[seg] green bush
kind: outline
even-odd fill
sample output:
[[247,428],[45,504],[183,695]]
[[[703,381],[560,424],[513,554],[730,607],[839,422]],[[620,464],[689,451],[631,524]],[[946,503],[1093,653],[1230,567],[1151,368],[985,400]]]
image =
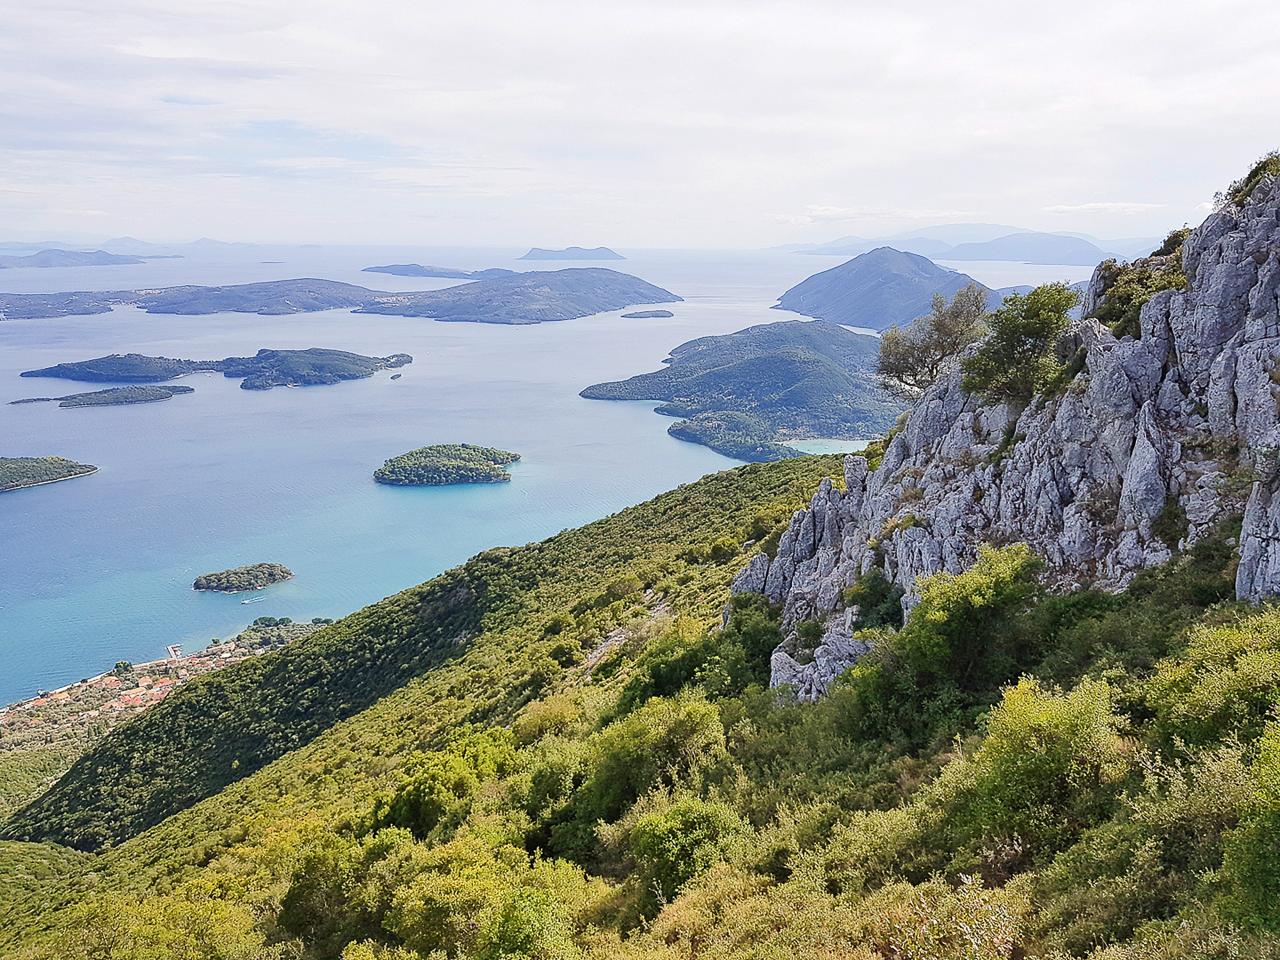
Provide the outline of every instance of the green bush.
[[845,605],[858,607],[857,628],[891,627],[900,628],[904,621],[901,602],[905,592],[902,587],[888,579],[879,567],[873,567],[868,573],[861,575],[855,583],[844,591],[843,598]]
[[641,816],[630,831],[629,846],[638,866],[638,876],[650,907],[674,897],[681,886],[725,857],[749,833],[749,827],[733,809],[725,804],[684,796],[664,807]]
[[724,753],[724,734],[715,706],[696,696],[682,695],[671,699],[654,697],[634,712],[604,728],[592,739],[586,780],[582,788],[583,814],[593,824],[597,819],[614,820],[644,793],[655,786],[673,786],[689,777],[693,772]]
[[985,396],[990,400],[1023,403],[1050,386],[1060,374],[1065,365],[1057,356],[1059,342],[1068,329],[1070,312],[1079,302],[1079,295],[1063,283],[1041,285],[1025,295],[1013,294],[988,318],[989,333],[975,353],[963,360],[964,386],[967,391]]
[[1255,790],[1250,807],[1240,827],[1227,836],[1223,867],[1227,888],[1228,909],[1233,918],[1244,924],[1273,931],[1280,930],[1280,727],[1273,723],[1268,726],[1262,738],[1252,770]]
[[1197,625],[1190,630],[1183,651],[1161,662],[1145,689],[1146,699],[1156,714],[1157,729],[1169,742],[1176,738],[1194,743],[1216,743],[1233,734],[1249,741],[1258,739],[1280,695],[1280,609],[1272,607],[1222,623]]
[[1036,680],[1025,679],[1006,691],[998,708],[991,713],[984,738],[965,775],[948,829],[974,843],[1005,848],[998,855],[1017,859],[1031,853],[1042,857],[1059,849],[1102,813],[1102,807],[1114,798],[1118,784],[1129,769],[1129,753],[1120,736],[1121,723],[1113,712],[1111,690],[1104,684],[1088,680],[1066,695],[1043,689]]

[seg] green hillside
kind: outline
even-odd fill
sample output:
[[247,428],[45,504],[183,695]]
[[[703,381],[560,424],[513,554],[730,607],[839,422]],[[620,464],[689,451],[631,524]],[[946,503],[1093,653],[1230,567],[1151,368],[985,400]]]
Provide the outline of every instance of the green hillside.
[[[592,958],[689,957],[1030,958],[1117,960],[1279,956],[1280,731],[1271,718],[1280,689],[1280,610],[1232,603],[1235,529],[1137,578],[1124,594],[1048,594],[1036,583],[1037,559],[1022,545],[987,550],[968,572],[931,578],[907,621],[896,629],[874,577],[855,587],[878,644],[822,701],[806,705],[764,690],[769,655],[782,633],[761,598],[736,598],[720,631],[728,581],[754,547],[770,550],[782,522],[838,459],[800,458],[718,474],[544,543],[488,552],[431,582],[379,603],[281,651],[193,683],[97,745],[56,788],[8,822],[7,833],[46,842],[0,844],[0,954],[25,957]],[[101,846],[80,855],[48,840]]]

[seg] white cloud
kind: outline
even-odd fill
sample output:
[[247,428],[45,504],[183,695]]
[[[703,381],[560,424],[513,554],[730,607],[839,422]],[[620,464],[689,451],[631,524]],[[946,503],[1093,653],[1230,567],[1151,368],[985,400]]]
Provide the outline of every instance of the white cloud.
[[[1154,233],[1197,216],[1197,207],[1270,146],[1280,128],[1280,101],[1259,91],[1256,78],[1280,73],[1280,7],[1230,0],[1172,17],[1154,0],[1121,5],[1085,0],[1068,7],[979,0],[961,5],[932,0],[898,8],[867,0],[613,0],[473,1],[464,5],[381,0],[355,5],[339,0],[51,0],[37,4],[0,0],[0,84],[11,93],[0,102],[0,219],[14,235],[46,237],[81,226],[68,211],[101,210],[111,232],[165,236],[212,234],[245,239],[324,239],[517,244],[597,237],[617,245],[757,245],[824,237],[839,224],[881,230],[961,218],[1097,233]],[[1243,35],[1216,28],[1235,16],[1251,23]],[[1090,197],[1142,197],[1142,201],[1061,202]]]

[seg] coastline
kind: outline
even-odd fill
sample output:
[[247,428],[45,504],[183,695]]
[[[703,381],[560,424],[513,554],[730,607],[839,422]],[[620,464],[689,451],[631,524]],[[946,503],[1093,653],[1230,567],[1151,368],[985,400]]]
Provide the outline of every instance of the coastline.
[[62,477],[46,480],[27,483],[22,483],[0,489],[0,493],[4,493],[46,485],[89,476],[99,472],[99,467],[94,466],[92,469]]

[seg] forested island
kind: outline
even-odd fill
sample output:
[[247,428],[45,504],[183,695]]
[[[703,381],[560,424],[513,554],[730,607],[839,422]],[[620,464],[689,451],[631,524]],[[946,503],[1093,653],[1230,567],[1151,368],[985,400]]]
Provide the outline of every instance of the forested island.
[[376,482],[393,485],[443,485],[469,483],[498,483],[510,481],[511,476],[505,467],[519,460],[520,454],[495,448],[462,443],[425,446],[388,460],[373,473]]
[[176,396],[194,393],[194,388],[180,385],[165,386],[147,385],[134,385],[55,397],[39,397],[18,399],[9,403],[13,405],[47,402],[57,402],[59,407],[67,408],[135,404],[164,401]]
[[752,327],[726,335],[699,338],[676,347],[663,369],[621,381],[591,385],[580,393],[587,399],[664,401],[655,412],[686,419],[668,430],[675,437],[703,444],[729,456],[752,461],[774,460],[799,453],[783,444],[789,438],[814,437],[863,440],[888,430],[904,405],[880,386],[873,375],[879,354],[878,340],[823,321],[785,321]]
[[675,314],[671,311],[662,309],[631,312],[622,314],[621,317],[627,319],[671,318]]
[[584,248],[577,245],[559,249],[533,248],[518,259],[525,260],[623,260],[627,258],[606,247]]
[[291,579],[295,574],[283,564],[263,562],[200,575],[193,583],[193,589],[200,591],[211,591],[233,593],[259,590],[276,583]]
[[7,320],[102,314],[118,306],[133,306],[152,314],[201,315],[224,312],[282,315],[338,309],[387,315],[422,317],[446,321],[521,324],[565,320],[638,305],[681,301],[677,295],[631,275],[596,266],[546,271],[481,271],[486,276],[461,278],[472,281],[433,291],[401,292],[377,291],[348,283],[317,279],[295,279],[223,286],[183,286],[138,290],[17,294],[0,292],[0,319]]
[[36,486],[89,475],[97,471],[98,467],[55,456],[45,457],[0,457],[0,493],[32,486]]
[[641,304],[680,302],[681,297],[631,275],[605,268],[590,267],[520,273],[463,284],[425,293],[381,294],[372,302],[360,308],[357,312],[422,317],[451,322],[480,322],[518,325],[572,319]]
[[242,378],[241,389],[266,390],[276,386],[302,386],[330,384],[368,377],[379,370],[399,368],[413,361],[409,354],[394,354],[387,357],[369,357],[350,352],[323,348],[309,348],[298,350],[261,349],[254,357],[236,357],[206,361],[151,357],[139,354],[111,355],[90,360],[61,363],[50,367],[22,372],[21,377],[48,377],[90,382],[156,383],[201,371],[222,372],[227,378]]

